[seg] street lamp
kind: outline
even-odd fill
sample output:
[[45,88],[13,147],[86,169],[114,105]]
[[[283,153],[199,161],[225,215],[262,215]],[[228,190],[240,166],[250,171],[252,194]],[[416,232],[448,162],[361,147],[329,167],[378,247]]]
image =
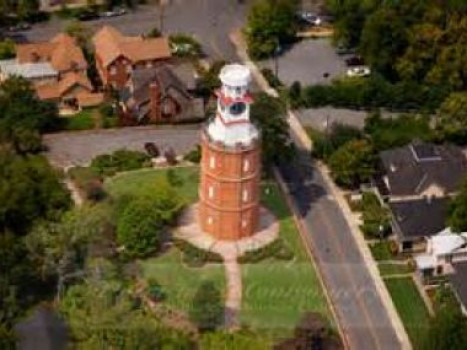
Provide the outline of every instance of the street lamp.
[[280,44],[278,39],[276,39],[276,43],[273,56],[274,60],[274,73],[277,79],[279,79],[279,75],[278,77],[279,71],[279,62],[278,57],[281,49]]

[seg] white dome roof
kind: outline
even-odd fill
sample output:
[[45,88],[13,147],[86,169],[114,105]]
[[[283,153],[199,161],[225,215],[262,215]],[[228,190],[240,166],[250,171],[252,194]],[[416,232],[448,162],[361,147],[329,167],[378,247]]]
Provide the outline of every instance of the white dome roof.
[[231,65],[226,65],[221,69],[219,77],[224,85],[235,86],[244,86],[249,84],[251,77],[250,70],[246,66],[238,64],[229,64]]

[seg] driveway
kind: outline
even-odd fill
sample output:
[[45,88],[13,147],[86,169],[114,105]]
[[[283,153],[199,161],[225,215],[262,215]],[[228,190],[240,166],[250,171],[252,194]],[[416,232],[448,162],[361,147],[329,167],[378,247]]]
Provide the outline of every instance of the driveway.
[[106,154],[122,148],[143,151],[145,142],[153,142],[162,150],[168,147],[172,147],[178,155],[183,154],[194,148],[199,141],[199,131],[197,128],[189,127],[166,128],[162,129],[154,126],[146,126],[144,127],[133,127],[117,129],[99,130],[72,132],[64,132],[44,135],[43,140],[48,149],[45,155],[53,165],[63,168],[71,166],[83,166],[88,165],[93,158],[101,154]]
[[351,126],[359,129],[363,129],[365,121],[365,119],[368,115],[368,111],[359,111],[347,109],[340,109],[329,107],[324,107],[322,108],[297,110],[295,113],[303,126],[312,128],[321,131],[325,131],[327,126],[330,126],[335,123]]
[[[232,30],[243,26],[247,11],[247,5],[241,4],[236,0],[168,0],[164,13],[164,34],[183,33],[193,34],[201,43],[207,55],[215,59],[223,58],[229,60],[235,58],[233,48],[228,39],[228,33]],[[94,30],[104,25],[111,25],[128,35],[138,35],[146,33],[150,30],[159,25],[159,8],[155,5],[140,5],[133,11],[121,17],[105,18],[82,23]],[[25,41],[46,41],[67,27],[68,21],[53,17],[51,21],[34,25],[32,30],[20,33]]]
[[[330,39],[305,39],[294,45],[287,51],[278,57],[278,74],[281,81],[287,85],[291,84],[295,81],[299,81],[303,86],[328,82],[334,78],[339,76],[345,74],[346,68],[344,58],[336,54],[334,49],[331,44]],[[274,60],[267,60],[260,62],[259,66],[269,68],[274,71]],[[323,76],[326,73],[330,74],[327,78]]]

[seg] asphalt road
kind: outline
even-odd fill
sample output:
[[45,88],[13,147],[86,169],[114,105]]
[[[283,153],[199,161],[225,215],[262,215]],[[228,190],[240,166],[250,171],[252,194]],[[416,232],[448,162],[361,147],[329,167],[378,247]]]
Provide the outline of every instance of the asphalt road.
[[365,350],[384,349],[400,349],[401,345],[392,326],[387,312],[380,298],[368,269],[361,255],[343,214],[331,195],[322,176],[314,165],[307,151],[300,149],[299,142],[295,142],[299,147],[297,159],[291,164],[284,164],[279,168],[306,227],[309,239],[312,244],[313,252],[319,266],[326,286],[334,305],[344,331],[347,335],[351,349]]
[[119,149],[126,149],[144,151],[144,143],[148,142],[152,142],[156,144],[162,152],[166,149],[171,148],[175,151],[177,155],[183,155],[195,147],[199,142],[199,126],[195,125],[185,125],[187,126],[167,127],[148,126],[111,129],[92,130],[77,132],[63,132],[44,135],[43,141],[47,148],[46,155],[50,162],[56,166],[64,168],[71,166],[86,166],[90,163],[92,159],[98,155],[111,153]]
[[[235,58],[235,53],[233,47],[228,39],[228,34],[231,30],[243,26],[247,11],[247,5],[239,4],[239,0],[168,0],[164,13],[163,20],[164,34],[187,33],[192,35],[202,43],[205,53],[213,59],[222,59],[230,60]],[[159,27],[160,16],[158,5],[141,5],[133,11],[123,16],[82,22],[93,31],[106,24],[114,26],[127,35],[138,35],[146,33],[155,27]],[[28,31],[17,34],[17,40],[22,41],[44,41],[48,40],[59,32],[65,29],[69,21],[53,17],[51,21],[34,25],[33,29]]]

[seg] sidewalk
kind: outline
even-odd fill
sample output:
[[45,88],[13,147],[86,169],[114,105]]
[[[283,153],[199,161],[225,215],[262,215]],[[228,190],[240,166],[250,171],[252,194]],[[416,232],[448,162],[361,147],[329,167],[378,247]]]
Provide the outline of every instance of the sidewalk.
[[[339,190],[330,177],[326,167],[320,163],[317,168],[325,180],[326,184],[342,212],[345,217],[354,239],[367,266],[372,279],[373,279],[377,290],[383,304],[388,313],[392,325],[402,345],[402,349],[412,349],[411,344],[407,334],[390,296],[378,271],[377,265],[372,256],[369,248],[364,239],[348,205],[341,191]],[[237,48],[237,53],[245,65],[249,67],[255,80],[264,91],[273,96],[278,96],[277,92],[271,88],[257,67],[249,58],[246,51],[244,42],[240,32],[235,32],[230,35],[231,40]],[[311,151],[312,147],[312,143],[306,132],[293,112],[289,110],[288,115],[288,120],[291,131],[296,138],[306,150]]]

